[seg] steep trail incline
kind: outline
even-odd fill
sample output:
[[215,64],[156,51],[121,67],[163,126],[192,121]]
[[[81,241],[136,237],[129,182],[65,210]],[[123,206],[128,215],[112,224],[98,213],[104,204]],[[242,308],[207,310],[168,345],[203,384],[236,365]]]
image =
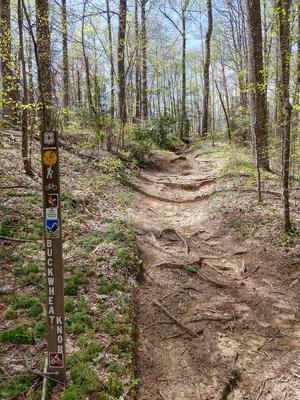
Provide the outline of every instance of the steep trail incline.
[[300,358],[299,293],[283,280],[284,270],[279,254],[266,254],[254,241],[249,239],[241,243],[221,229],[214,213],[230,200],[230,194],[225,197],[208,195],[219,189],[218,173],[213,162],[201,155],[190,152],[182,156],[155,154],[155,167],[142,172],[136,190],[136,199],[131,210],[131,216],[138,233],[138,242],[143,262],[143,275],[136,292],[137,316],[137,344],[136,348],[137,370],[141,381],[137,397],[138,400],[210,400],[300,399]]

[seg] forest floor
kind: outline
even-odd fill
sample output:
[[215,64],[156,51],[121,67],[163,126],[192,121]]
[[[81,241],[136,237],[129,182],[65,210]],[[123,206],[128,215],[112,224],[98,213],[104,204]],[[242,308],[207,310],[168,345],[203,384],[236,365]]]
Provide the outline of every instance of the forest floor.
[[[178,154],[162,151],[153,151],[148,161],[140,170],[94,146],[90,131],[76,129],[76,134],[63,135],[60,155],[61,159],[63,234],[64,244],[67,365],[68,385],[64,388],[49,386],[49,400],[117,399],[158,400],[210,400],[291,400],[300,398],[300,316],[299,309],[300,269],[300,240],[298,234],[286,235],[282,234],[279,177],[264,172],[264,204],[257,204],[255,189],[255,172],[248,152],[236,147],[197,145],[183,150]],[[20,132],[11,132],[0,137],[0,296],[0,398],[39,400],[46,349],[45,334],[45,287],[42,206],[39,143],[33,140],[33,164],[36,174],[34,181],[24,175],[22,169]],[[291,210],[296,233],[300,231],[299,188],[293,184]]]
[[[133,173],[122,162],[101,149],[95,148],[92,133],[78,128],[69,135],[64,134],[61,140],[60,160],[62,193],[60,198],[62,207],[63,249],[65,272],[65,294],[67,373],[68,384],[63,388],[49,384],[48,399],[73,400],[95,399],[100,400],[124,397],[129,400],[136,385],[133,364],[133,326],[132,295],[139,267],[139,261],[134,232],[127,220],[127,208],[133,197],[128,188],[121,184],[119,178]],[[44,367],[46,347],[46,315],[45,302],[46,298],[44,260],[41,170],[39,140],[33,140],[33,166],[36,178],[32,179],[24,175],[21,154],[21,135],[19,131],[10,131],[0,136],[0,370],[0,399],[24,399],[37,400],[41,399],[42,372]]]
[[[205,400],[260,400],[300,399],[300,302],[299,237],[281,235],[280,198],[278,191],[278,180],[271,178],[264,187],[264,205],[257,205],[253,176],[246,166],[233,167],[233,173],[222,174],[224,163],[219,154],[220,150],[207,146],[200,151],[187,150],[179,155],[172,153],[156,153],[152,155],[151,165],[141,171],[139,181],[134,184],[136,194],[135,201],[131,208],[131,216],[137,231],[139,247],[143,264],[143,276],[136,291],[137,315],[136,319],[137,333],[136,351],[137,371],[140,381],[137,399],[142,400]],[[297,202],[293,199],[292,208],[294,219],[298,210]]]

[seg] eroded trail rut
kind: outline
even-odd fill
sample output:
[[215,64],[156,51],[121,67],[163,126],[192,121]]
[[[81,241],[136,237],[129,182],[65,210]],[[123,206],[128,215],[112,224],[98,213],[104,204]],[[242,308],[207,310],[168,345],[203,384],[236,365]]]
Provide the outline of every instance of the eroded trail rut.
[[184,156],[156,155],[156,168],[142,172],[136,192],[136,200],[130,213],[138,233],[138,242],[143,263],[143,276],[136,293],[137,313],[137,369],[141,381],[137,397],[138,400],[163,399],[170,400],[241,399],[245,400],[300,399],[300,357],[299,296],[297,290],[292,290],[288,282],[284,282],[280,269],[280,260],[276,255],[263,253],[262,249],[250,240],[240,243],[229,235],[221,231],[214,216],[215,210],[221,207],[224,200],[208,195],[218,188],[216,178],[218,174],[212,162],[203,156],[188,153]]

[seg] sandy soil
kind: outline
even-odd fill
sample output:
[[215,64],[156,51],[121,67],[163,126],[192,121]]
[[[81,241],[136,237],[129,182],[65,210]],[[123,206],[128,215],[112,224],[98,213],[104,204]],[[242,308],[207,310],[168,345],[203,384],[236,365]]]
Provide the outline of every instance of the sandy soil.
[[219,189],[220,183],[214,179],[218,174],[214,162],[199,154],[188,152],[184,155],[164,154],[155,155],[154,166],[141,172],[135,200],[131,210],[131,217],[138,231],[138,241],[143,263],[143,275],[136,292],[137,314],[136,318],[137,332],[136,360],[140,383],[137,400],[193,400],[239,400],[269,400],[300,399],[300,367],[299,282],[295,268],[290,267],[281,253],[266,251],[261,244],[250,238],[241,242],[225,228],[219,211],[232,200],[230,194],[224,197],[208,195]]

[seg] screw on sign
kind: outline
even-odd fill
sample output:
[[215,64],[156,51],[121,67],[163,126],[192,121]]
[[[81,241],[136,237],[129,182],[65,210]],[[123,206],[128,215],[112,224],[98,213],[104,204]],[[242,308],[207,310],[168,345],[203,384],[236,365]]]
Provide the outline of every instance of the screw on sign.
[[42,168],[43,182],[43,199],[44,209],[45,243],[46,280],[47,284],[47,337],[48,359],[48,374],[55,374],[55,379],[63,383],[65,382],[65,331],[64,308],[64,289],[62,253],[61,218],[60,189],[59,164],[59,154],[57,132],[45,132],[41,137]]

